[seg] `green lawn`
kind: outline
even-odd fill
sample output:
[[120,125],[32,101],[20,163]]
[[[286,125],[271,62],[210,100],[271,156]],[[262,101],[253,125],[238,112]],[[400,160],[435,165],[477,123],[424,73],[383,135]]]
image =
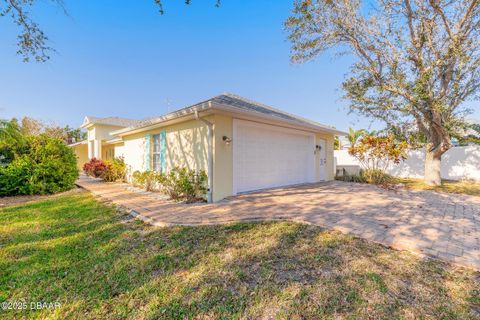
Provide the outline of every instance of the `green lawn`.
[[180,319],[185,318],[214,319],[249,318],[311,319],[328,318],[369,319],[414,318],[439,319],[478,319],[480,315],[480,274],[469,270],[460,269],[438,262],[423,260],[407,253],[395,251],[335,232],[326,231],[318,227],[286,222],[237,224],[227,226],[156,228],[143,224],[96,201],[85,191],[29,204],[0,209],[0,302],[60,302],[60,308],[52,310],[0,311],[0,319],[27,318],[79,319]]

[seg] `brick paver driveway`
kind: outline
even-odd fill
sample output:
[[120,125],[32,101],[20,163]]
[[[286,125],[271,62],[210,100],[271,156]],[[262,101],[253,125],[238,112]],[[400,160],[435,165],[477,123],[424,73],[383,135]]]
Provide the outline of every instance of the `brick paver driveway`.
[[162,199],[159,195],[129,191],[126,184],[109,184],[89,178],[80,178],[78,184],[104,199],[126,208],[144,220],[157,226],[179,225],[202,225],[246,221],[287,219],[335,229],[392,247],[438,258],[480,270],[480,198],[469,196],[438,193],[426,191],[389,191],[370,185],[334,181],[325,183],[270,190],[237,196],[215,204],[196,204],[190,205],[173,203]]

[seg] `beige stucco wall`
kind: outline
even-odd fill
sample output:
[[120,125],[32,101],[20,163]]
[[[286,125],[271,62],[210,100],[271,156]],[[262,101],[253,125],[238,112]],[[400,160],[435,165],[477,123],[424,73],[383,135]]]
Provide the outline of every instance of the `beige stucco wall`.
[[[115,146],[115,155],[124,157],[130,175],[135,171],[144,171],[147,169],[146,148],[146,135],[153,135],[158,134],[165,129],[166,133],[167,148],[166,157],[166,166],[168,171],[175,166],[186,167],[193,170],[205,170],[208,175],[207,152],[207,129],[206,125],[199,121],[193,119],[177,124],[123,137],[123,144]],[[150,144],[150,158],[152,153],[153,141],[151,137]],[[213,122],[213,116],[205,118]],[[150,162],[150,168],[152,167]]]
[[122,142],[123,143],[118,143],[114,144],[114,151],[115,157],[125,157],[124,152],[124,143]]
[[[184,166],[192,170],[204,170],[208,173],[208,138],[208,127],[203,123],[196,120],[191,120],[163,128],[166,130],[167,139],[166,165],[167,171],[176,166]],[[212,122],[213,122],[212,116],[204,118]],[[156,132],[159,133],[160,129]]]
[[121,127],[117,126],[101,125],[95,124],[87,129],[88,150],[87,155],[89,157],[97,157],[95,158],[106,160],[105,157],[106,154],[104,148],[110,148],[110,146],[106,146],[102,143],[115,137],[110,134],[113,131],[121,129]]
[[83,164],[87,162],[88,162],[88,148],[87,144],[79,144],[72,147],[77,158],[77,167],[81,172],[83,169]]
[[213,177],[214,183],[213,196],[212,194],[213,201],[218,201],[233,194],[233,148],[232,143],[227,144],[222,140],[224,135],[232,139],[233,133],[233,121],[232,117],[216,114],[214,117],[214,173]]
[[[198,120],[193,119],[184,122],[123,137],[123,144],[115,145],[115,156],[123,156],[127,165],[129,176],[135,171],[145,171],[147,167],[146,162],[146,148],[145,144],[146,140],[146,135],[152,135],[159,134],[162,130],[166,131],[167,148],[166,157],[166,166],[168,171],[175,166],[186,167],[193,170],[205,170],[208,174],[208,142],[207,140],[208,130],[206,125]],[[214,170],[213,175],[214,183],[213,196],[213,201],[218,201],[228,196],[232,195],[232,180],[233,176],[232,167],[233,165],[231,145],[226,145],[222,140],[223,135],[232,137],[232,117],[217,115],[205,117],[206,120],[214,123],[214,135],[213,148]],[[153,141],[152,139],[150,145],[152,147]],[[152,153],[150,149],[150,158]]]
[[104,160],[111,160],[116,156],[114,151],[115,149],[114,145],[108,144],[110,145],[103,145],[102,148],[102,155],[101,159]]
[[87,129],[89,130],[88,131],[88,140],[109,140],[114,138],[114,136],[110,135],[111,132],[117,130],[121,129],[122,127],[117,126],[101,125],[97,125],[97,124]]
[[115,154],[118,156],[123,156],[125,162],[127,166],[127,178],[131,180],[131,174],[135,171],[146,171],[145,158],[145,133],[140,133],[123,137],[123,144],[117,145],[115,147]]
[[[115,144],[115,156],[123,156],[127,165],[129,176],[135,171],[145,171],[147,167],[145,149],[145,136],[157,134],[164,130],[167,134],[167,140],[166,165],[168,170],[176,166],[183,166],[196,170],[205,170],[208,175],[207,150],[207,128],[205,124],[193,119],[177,124],[123,137],[123,144]],[[224,135],[232,139],[233,133],[233,120],[231,116],[216,114],[205,118],[214,124],[213,157],[214,161],[213,180],[213,201],[218,201],[233,194],[233,142],[227,145],[222,139]],[[333,149],[334,135],[316,133],[315,138],[326,140],[326,156],[327,160],[326,171],[327,180],[332,180],[334,176],[333,169]],[[317,154],[315,159],[317,182],[320,178],[319,159],[321,155]],[[150,144],[152,148],[153,139]]]

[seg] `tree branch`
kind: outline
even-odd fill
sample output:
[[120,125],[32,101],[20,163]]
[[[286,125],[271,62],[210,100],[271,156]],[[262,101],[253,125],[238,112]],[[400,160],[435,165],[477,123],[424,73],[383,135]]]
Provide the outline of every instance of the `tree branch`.
[[454,38],[454,36],[451,30],[449,21],[448,20],[443,9],[434,1],[436,0],[429,0],[429,2],[432,7],[440,16],[442,20],[448,35],[452,41]]

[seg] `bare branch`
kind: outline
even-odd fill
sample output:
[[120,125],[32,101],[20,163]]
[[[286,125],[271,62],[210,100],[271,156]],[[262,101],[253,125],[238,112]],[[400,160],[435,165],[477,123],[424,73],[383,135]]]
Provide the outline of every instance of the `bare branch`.
[[458,30],[462,30],[465,26],[465,23],[472,17],[472,13],[473,13],[476,7],[477,9],[479,5],[479,1],[477,0],[471,0],[469,5],[468,8],[460,21],[458,26],[457,28]]
[[345,97],[350,103],[350,110],[384,121],[390,126],[414,126],[426,136],[430,147],[440,154],[450,147],[450,137],[464,121],[464,116],[469,109],[462,107],[464,101],[478,96],[480,87],[480,6],[477,0],[377,0],[378,7],[369,10],[361,5],[360,0],[297,0],[293,14],[285,23],[293,46],[293,61],[298,62],[312,59],[326,50],[334,47],[347,48],[357,61],[352,65],[350,77],[344,82]]
[[435,12],[439,14],[442,20],[448,35],[449,35],[450,39],[454,40],[454,36],[451,30],[450,24],[447,19],[444,11],[436,2],[436,0],[429,0],[429,2],[432,7],[435,11]]

